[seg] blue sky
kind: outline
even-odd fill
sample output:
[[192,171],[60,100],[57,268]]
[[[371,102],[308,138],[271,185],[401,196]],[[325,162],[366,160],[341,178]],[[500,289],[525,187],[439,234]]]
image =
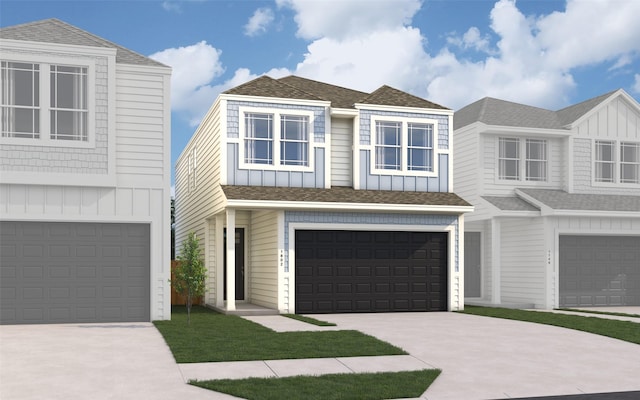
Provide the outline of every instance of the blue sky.
[[220,92],[266,73],[274,77],[294,74],[369,92],[384,84],[405,90],[455,110],[486,95],[551,109],[558,109],[622,87],[636,99],[640,99],[640,1],[634,0],[423,0],[277,0],[273,1],[179,0],[83,0],[67,1],[1,0],[0,5],[0,27],[54,17],[172,66],[172,165],[177,158],[208,108]]

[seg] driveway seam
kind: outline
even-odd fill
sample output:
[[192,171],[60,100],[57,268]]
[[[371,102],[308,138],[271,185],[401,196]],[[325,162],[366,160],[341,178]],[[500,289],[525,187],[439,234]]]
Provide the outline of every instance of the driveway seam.
[[267,361],[263,361],[263,362],[269,369],[274,375],[276,378],[280,378],[280,377],[276,372],[269,364]]
[[334,359],[345,367],[350,371],[352,372],[350,373],[354,373],[357,372],[352,369],[339,359],[338,358],[334,358]]

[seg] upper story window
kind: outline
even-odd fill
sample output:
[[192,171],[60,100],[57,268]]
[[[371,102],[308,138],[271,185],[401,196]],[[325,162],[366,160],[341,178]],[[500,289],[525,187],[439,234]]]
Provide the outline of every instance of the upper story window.
[[267,112],[248,110],[241,111],[243,123],[241,129],[243,142],[241,146],[243,153],[242,160],[245,166],[249,164],[274,167],[285,166],[289,168],[294,167],[310,167],[310,144],[312,135],[311,124],[313,113],[299,110],[282,110],[282,112]]
[[1,99],[0,107],[1,113],[1,134],[2,138],[58,140],[85,142],[89,141],[89,115],[88,67],[45,63],[33,63],[2,61],[0,65]]
[[498,178],[503,180],[547,181],[548,169],[548,160],[547,141],[542,139],[534,139],[506,138],[502,137],[498,139]]
[[618,144],[614,141],[595,140],[594,173],[594,178],[595,182],[610,183],[623,183],[640,184],[640,143],[622,141]]
[[386,117],[374,118],[372,120],[374,143],[374,149],[373,163],[374,169],[388,173],[392,171],[407,172],[422,172],[431,173],[435,172],[435,150],[434,133],[436,129],[436,122],[431,120],[425,122],[409,121],[397,118]]

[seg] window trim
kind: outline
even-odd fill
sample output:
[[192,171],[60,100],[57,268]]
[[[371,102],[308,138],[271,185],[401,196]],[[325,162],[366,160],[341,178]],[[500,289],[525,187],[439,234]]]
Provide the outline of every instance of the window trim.
[[[640,187],[640,182],[622,182],[621,166],[623,165],[621,153],[622,149],[622,144],[636,145],[640,146],[640,141],[628,140],[614,140],[603,138],[593,138],[591,145],[592,152],[591,155],[591,178],[592,186],[597,187]],[[596,179],[596,172],[598,164],[601,161],[596,160],[598,142],[612,143],[612,149],[613,181],[600,181]],[[638,164],[625,162],[624,164]]]
[[[293,171],[310,172],[314,171],[314,155],[315,151],[314,132],[314,122],[315,116],[314,111],[310,110],[291,109],[281,108],[255,107],[239,106],[238,111],[239,126],[237,139],[229,138],[228,143],[238,143],[238,169],[285,171]],[[272,139],[272,164],[267,164],[251,163],[245,162],[245,133],[246,129],[245,116],[247,113],[260,114],[268,114],[272,115],[273,126]],[[281,151],[282,137],[281,126],[282,116],[300,116],[308,118],[307,133],[307,165],[282,164]]]
[[[494,159],[496,163],[495,172],[495,182],[501,184],[513,184],[517,182],[520,185],[548,185],[551,181],[551,171],[550,142],[548,138],[531,136],[524,137],[512,135],[497,135],[495,141],[495,154]],[[518,179],[506,179],[501,177],[500,172],[500,144],[502,139],[514,140],[518,140]],[[546,157],[545,164],[545,180],[534,180],[528,179],[527,170],[528,161],[544,161],[540,160],[529,159],[527,152],[527,144],[529,140],[536,141],[542,141],[545,145],[545,153]]]
[[[370,170],[372,175],[385,175],[404,176],[427,177],[437,177],[439,170],[439,160],[438,135],[439,129],[437,120],[430,118],[406,117],[379,115],[372,115],[370,121]],[[400,123],[400,169],[385,169],[377,168],[376,155],[378,147],[377,138],[377,122],[387,122]],[[416,146],[409,146],[409,124],[432,125],[432,146],[430,149],[432,153],[432,171],[416,170],[409,169],[408,158],[408,150]]]
[[[0,143],[8,145],[60,147],[65,148],[95,148],[95,86],[96,64],[95,60],[87,58],[76,58],[35,54],[3,54],[1,61],[6,62],[39,64],[39,82],[40,138],[26,138],[4,137],[0,136]],[[55,111],[51,105],[51,69],[52,65],[87,68],[87,141],[51,139],[51,111]]]

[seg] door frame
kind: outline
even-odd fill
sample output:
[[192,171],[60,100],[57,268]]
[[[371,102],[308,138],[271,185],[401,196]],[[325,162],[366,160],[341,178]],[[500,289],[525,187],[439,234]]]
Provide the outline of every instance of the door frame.
[[[236,226],[236,233],[242,230],[241,241],[242,251],[240,252],[236,250],[236,261],[235,265],[236,269],[236,302],[246,302],[248,297],[248,265],[247,232],[248,230],[246,226]],[[226,234],[227,230],[226,225],[223,229],[223,258],[222,256],[223,264],[223,300],[226,301],[227,282],[226,277],[226,244],[227,236]],[[240,283],[237,277],[239,268],[241,269],[242,279],[241,281],[242,285],[242,298],[238,298],[240,294],[239,287]],[[242,258],[242,265],[239,265],[238,258],[241,254]]]

